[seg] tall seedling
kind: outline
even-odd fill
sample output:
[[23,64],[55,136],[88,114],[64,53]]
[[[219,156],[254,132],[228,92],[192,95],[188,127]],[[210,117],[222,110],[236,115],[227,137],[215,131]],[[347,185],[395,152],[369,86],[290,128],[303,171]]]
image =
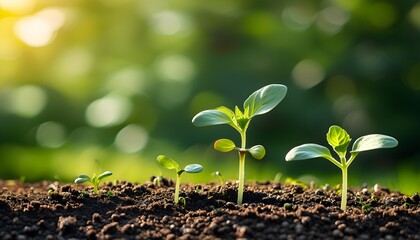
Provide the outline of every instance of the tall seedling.
[[286,161],[298,160],[302,160],[321,157],[327,159],[342,170],[342,188],[341,192],[342,196],[341,203],[341,209],[345,212],[347,203],[348,169],[349,166],[360,152],[383,148],[391,148],[398,145],[398,141],[392,137],[380,134],[372,134],[360,137],[354,143],[348,159],[347,158],[347,149],[351,141],[350,135],[345,130],[338,126],[334,125],[329,128],[326,138],[329,144],[337,154],[340,160],[336,160],[331,154],[328,148],[321,145],[309,143],[310,144],[305,144],[295,147],[289,151],[285,157]]
[[255,158],[259,160],[263,158],[265,154],[265,150],[263,146],[257,145],[248,149],[246,147],[246,132],[250,122],[255,116],[264,114],[270,111],[280,103],[287,93],[287,87],[280,84],[270,84],[256,91],[246,99],[243,105],[243,110],[240,110],[238,106],[235,107],[234,111],[224,106],[209,110],[205,110],[199,113],[192,119],[192,123],[196,126],[207,126],[225,124],[229,125],[239,132],[241,139],[241,146],[237,148],[233,141],[226,139],[220,139],[215,142],[214,147],[217,150],[223,152],[228,152],[234,150],[238,151],[239,157],[239,182],[237,203],[242,205],[243,197],[244,178],[245,170],[245,158],[247,151]]

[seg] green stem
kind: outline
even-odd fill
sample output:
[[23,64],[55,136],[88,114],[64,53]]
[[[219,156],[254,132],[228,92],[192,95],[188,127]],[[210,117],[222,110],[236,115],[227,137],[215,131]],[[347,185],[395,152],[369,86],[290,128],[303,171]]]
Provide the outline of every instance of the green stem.
[[341,208],[344,212],[346,210],[347,200],[347,196],[348,180],[347,182],[348,165],[346,164],[346,160],[345,158],[343,159],[342,157],[342,188],[341,192],[342,196],[341,201]]
[[98,184],[93,184],[94,188],[94,194],[98,194]]
[[175,204],[178,204],[179,199],[180,183],[180,174],[177,174],[176,183],[175,191],[174,200]]
[[[245,179],[245,163],[246,151],[239,151],[239,180],[237,204],[240,205],[242,204],[243,200],[244,183]],[[246,134],[244,130],[241,134],[241,149],[245,149],[246,147]]]

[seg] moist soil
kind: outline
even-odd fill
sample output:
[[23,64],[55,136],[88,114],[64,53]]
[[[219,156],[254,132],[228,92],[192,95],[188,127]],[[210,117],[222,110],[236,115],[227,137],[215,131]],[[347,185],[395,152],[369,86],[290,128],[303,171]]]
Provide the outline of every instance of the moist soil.
[[174,185],[171,180],[163,179],[158,186],[150,182],[139,184],[128,182],[106,183],[101,186],[99,194],[94,194],[91,186],[50,182],[28,183],[22,184],[16,181],[0,181],[0,239],[183,239],[390,239],[420,239],[420,198],[418,194],[408,196],[398,192],[391,192],[385,188],[351,188],[348,193],[348,207],[346,211],[340,210],[340,196],[337,189],[322,188],[267,182],[245,184],[244,204],[236,205],[237,188],[234,183],[219,184],[181,185],[181,195],[185,200],[185,204],[173,204]]

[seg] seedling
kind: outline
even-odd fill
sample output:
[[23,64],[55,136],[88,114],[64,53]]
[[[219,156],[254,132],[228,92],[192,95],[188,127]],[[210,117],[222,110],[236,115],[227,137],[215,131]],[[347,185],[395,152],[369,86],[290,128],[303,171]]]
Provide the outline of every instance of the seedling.
[[263,158],[265,154],[265,150],[263,146],[259,145],[254,146],[248,149],[246,147],[246,132],[250,122],[253,117],[264,114],[270,111],[282,101],[287,92],[287,87],[280,84],[270,84],[254,92],[247,98],[243,104],[243,111],[240,110],[238,106],[236,106],[234,111],[224,106],[209,110],[205,110],[199,113],[192,119],[192,123],[196,126],[206,126],[227,124],[239,132],[241,139],[241,146],[237,148],[233,141],[226,139],[219,139],[214,143],[214,147],[217,151],[228,152],[234,150],[238,151],[239,157],[239,179],[237,203],[242,205],[245,171],[245,156],[248,151],[255,159],[259,160]]
[[392,137],[380,134],[372,134],[363,136],[357,139],[353,144],[349,158],[347,158],[347,149],[351,141],[349,134],[339,126],[334,125],[329,128],[326,138],[329,144],[337,154],[339,158],[339,161],[333,158],[328,148],[317,144],[304,144],[296,147],[290,150],[285,157],[286,161],[298,160],[302,160],[321,157],[327,159],[342,170],[341,209],[345,212],[347,203],[347,184],[348,168],[349,166],[360,152],[383,148],[391,148],[398,145],[398,141]]
[[223,185],[224,184],[224,180],[222,174],[221,175],[220,171],[215,171],[217,172],[213,172],[212,175],[213,176],[217,176],[220,182],[220,185]]
[[[175,204],[179,204],[178,203],[180,199],[179,195],[180,187],[180,179],[181,175],[183,172],[192,173],[197,173],[201,172],[203,169],[202,165],[196,164],[192,164],[188,165],[183,169],[181,169],[178,163],[174,160],[168,157],[161,155],[160,154],[157,158],[157,162],[165,168],[167,169],[171,169],[175,170],[177,174],[175,191],[174,200]],[[184,201],[185,203],[185,198]]]
[[109,171],[106,171],[98,176],[97,176],[94,174],[92,178],[87,175],[82,174],[77,177],[74,182],[78,184],[86,182],[90,182],[93,185],[95,194],[98,194],[98,187],[101,180],[109,176],[113,175],[113,173]]

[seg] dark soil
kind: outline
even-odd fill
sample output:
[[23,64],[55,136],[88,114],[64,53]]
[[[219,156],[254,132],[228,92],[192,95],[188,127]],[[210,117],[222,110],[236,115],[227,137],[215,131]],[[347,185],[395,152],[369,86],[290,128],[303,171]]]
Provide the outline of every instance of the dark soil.
[[150,182],[142,184],[133,184],[129,182],[107,183],[101,186],[99,195],[93,195],[91,186],[45,182],[33,184],[23,184],[0,181],[0,239],[173,239],[420,239],[420,198],[418,194],[407,196],[398,192],[390,192],[386,189],[359,188],[349,190],[348,210],[344,212],[340,210],[340,196],[335,189],[312,189],[296,185],[285,185],[271,182],[249,184],[245,186],[244,204],[240,206],[236,205],[237,187],[231,183],[221,186],[216,184],[204,185],[182,185],[182,195],[187,200],[185,205],[175,205],[173,201],[174,184],[170,181],[164,180],[159,188]]

